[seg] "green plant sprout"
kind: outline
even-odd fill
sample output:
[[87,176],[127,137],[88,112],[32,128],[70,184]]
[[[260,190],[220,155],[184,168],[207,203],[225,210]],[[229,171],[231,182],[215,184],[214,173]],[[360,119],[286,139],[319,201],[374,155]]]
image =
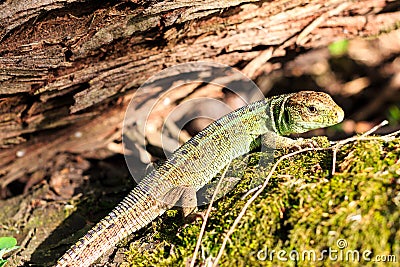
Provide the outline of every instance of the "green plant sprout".
[[8,261],[3,259],[3,255],[9,252],[19,248],[19,246],[16,246],[17,242],[17,240],[13,237],[0,237],[0,267],[3,267],[7,262]]
[[345,55],[348,51],[348,49],[349,41],[345,39],[341,40],[339,40],[330,44],[328,47],[328,49],[331,55],[334,56],[339,57]]

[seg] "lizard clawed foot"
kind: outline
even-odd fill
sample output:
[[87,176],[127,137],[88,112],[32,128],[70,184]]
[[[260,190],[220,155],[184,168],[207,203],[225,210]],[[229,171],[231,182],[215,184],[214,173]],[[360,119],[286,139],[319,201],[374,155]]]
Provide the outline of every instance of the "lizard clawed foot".
[[206,211],[201,211],[201,212],[196,209],[197,210],[193,212],[186,216],[185,217],[184,219],[185,223],[189,223],[193,222],[197,219],[199,219],[204,220]]
[[290,149],[290,150],[295,151],[302,150],[300,149],[307,148],[316,148],[320,147],[318,143],[315,140],[311,139],[306,139],[300,138],[296,140],[295,141],[295,142],[291,148]]

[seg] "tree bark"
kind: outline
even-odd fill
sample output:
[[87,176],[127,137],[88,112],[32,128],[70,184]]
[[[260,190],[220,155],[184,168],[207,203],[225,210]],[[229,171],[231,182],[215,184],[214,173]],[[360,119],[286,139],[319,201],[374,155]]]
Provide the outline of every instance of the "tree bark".
[[399,1],[370,0],[354,1],[310,1],[302,0],[254,1],[250,0],[220,1],[111,1],[98,6],[95,1],[55,0],[25,1],[12,0],[1,3],[0,26],[0,158],[0,185],[3,197],[8,195],[6,188],[11,182],[36,172],[58,152],[89,153],[108,146],[115,140],[119,140],[124,112],[135,90],[147,79],[164,68],[183,62],[209,60],[239,68],[252,79],[264,71],[263,65],[272,58],[283,60],[288,53],[326,45],[338,39],[373,36],[394,27],[400,16]]

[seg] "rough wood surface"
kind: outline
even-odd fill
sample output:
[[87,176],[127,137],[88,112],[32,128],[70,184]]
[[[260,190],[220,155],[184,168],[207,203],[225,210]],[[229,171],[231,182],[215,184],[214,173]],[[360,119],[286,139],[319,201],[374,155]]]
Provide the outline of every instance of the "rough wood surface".
[[[399,1],[370,0],[350,1],[308,1],[304,0],[252,1],[137,1],[110,2],[99,5],[92,1],[60,0],[20,1],[2,1],[0,19],[0,132],[0,184],[3,196],[7,195],[5,188],[14,180],[33,173],[60,151],[89,152],[104,147],[118,137],[125,108],[134,90],[155,73],[169,66],[188,61],[210,60],[239,68],[252,78],[256,78],[264,70],[263,65],[270,59],[284,56],[289,52],[322,46],[338,39],[373,36],[393,28],[400,18]],[[71,138],[75,132],[83,132],[85,138]],[[40,164],[31,164],[38,159]]]

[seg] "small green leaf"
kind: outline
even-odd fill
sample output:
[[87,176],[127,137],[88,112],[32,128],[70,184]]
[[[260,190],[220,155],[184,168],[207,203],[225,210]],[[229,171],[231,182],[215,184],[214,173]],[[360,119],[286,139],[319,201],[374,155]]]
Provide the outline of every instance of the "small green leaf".
[[334,42],[328,46],[329,51],[332,56],[341,56],[347,53],[349,41],[345,39],[341,40]]
[[11,251],[19,248],[19,246],[16,246],[17,242],[17,240],[13,237],[0,237],[0,267],[4,265],[6,261],[2,259],[4,254],[5,254]]
[[400,107],[396,105],[393,105],[388,108],[388,116],[387,116],[389,121],[391,125],[396,125],[400,124]]
[[7,249],[12,248],[17,245],[17,240],[13,237],[0,237],[0,249]]
[[7,262],[7,260],[4,260],[0,259],[0,267],[3,267]]

